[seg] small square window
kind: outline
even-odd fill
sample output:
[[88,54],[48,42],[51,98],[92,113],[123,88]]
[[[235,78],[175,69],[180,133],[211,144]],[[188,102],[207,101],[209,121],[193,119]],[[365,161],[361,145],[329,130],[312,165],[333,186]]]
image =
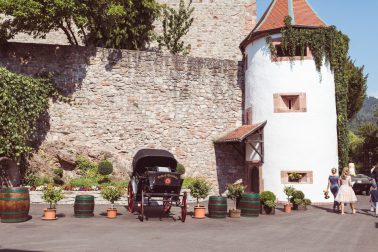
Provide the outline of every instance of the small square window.
[[313,182],[313,171],[281,171],[281,183],[284,184],[312,184]]
[[[275,47],[277,53],[277,57],[289,57],[289,55],[290,55],[288,50],[285,50],[281,44],[276,44]],[[301,47],[297,46],[295,52],[295,57],[303,57],[307,56],[307,47],[304,51],[302,56],[302,54]]]
[[306,104],[306,94],[304,93],[288,93],[284,94],[275,94],[273,95],[274,103],[274,113],[293,112],[305,112],[307,111]]

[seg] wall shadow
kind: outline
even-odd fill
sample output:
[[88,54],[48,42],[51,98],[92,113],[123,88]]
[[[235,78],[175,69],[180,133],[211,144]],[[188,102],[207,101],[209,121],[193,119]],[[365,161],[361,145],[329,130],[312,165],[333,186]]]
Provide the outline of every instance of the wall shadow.
[[245,158],[244,151],[244,143],[234,144],[236,145],[221,143],[214,143],[216,165],[217,177],[219,188],[219,194],[223,194],[226,190],[227,184],[231,184],[236,182],[240,182],[244,177]]

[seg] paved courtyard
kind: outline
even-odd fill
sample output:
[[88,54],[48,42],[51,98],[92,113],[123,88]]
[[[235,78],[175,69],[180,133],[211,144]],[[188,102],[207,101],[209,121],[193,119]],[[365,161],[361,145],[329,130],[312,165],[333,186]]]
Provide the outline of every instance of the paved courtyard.
[[118,206],[120,214],[117,219],[111,220],[106,218],[102,215],[107,206],[96,206],[95,217],[87,219],[73,218],[73,206],[63,205],[58,205],[59,219],[51,222],[42,221],[40,217],[45,205],[31,205],[31,211],[32,219],[24,223],[12,224],[0,223],[0,251],[125,251],[253,251],[334,251],[376,251],[378,244],[378,218],[373,217],[369,211],[367,196],[359,196],[358,213],[354,215],[350,214],[350,209],[346,209],[348,214],[343,216],[332,213],[329,207],[310,207],[308,211],[285,214],[280,206],[275,216],[261,216],[257,218],[223,219],[212,219],[196,220],[188,216],[186,223],[175,221],[170,217],[160,219],[154,217],[142,223],[138,220],[136,215],[129,214],[124,207]]

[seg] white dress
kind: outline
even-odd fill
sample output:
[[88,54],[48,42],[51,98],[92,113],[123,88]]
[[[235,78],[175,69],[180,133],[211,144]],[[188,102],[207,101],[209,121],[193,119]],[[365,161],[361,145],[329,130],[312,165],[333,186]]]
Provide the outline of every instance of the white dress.
[[347,177],[345,180],[341,179],[341,185],[339,189],[338,193],[335,199],[337,202],[344,203],[353,203],[357,202],[357,198],[352,188],[352,183],[351,178],[352,177],[348,176]]

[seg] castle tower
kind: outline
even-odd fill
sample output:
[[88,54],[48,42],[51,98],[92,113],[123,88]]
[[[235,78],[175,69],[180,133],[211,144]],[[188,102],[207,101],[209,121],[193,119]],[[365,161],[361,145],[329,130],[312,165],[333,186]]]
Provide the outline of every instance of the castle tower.
[[[264,137],[261,143],[246,144],[246,161],[261,161],[260,182],[264,190],[272,191],[277,195],[279,200],[285,200],[283,189],[285,185],[292,185],[297,189],[301,190],[314,202],[325,202],[322,192],[326,187],[331,168],[338,166],[337,139],[337,120],[334,75],[328,66],[323,66],[319,73],[316,69],[315,63],[311,55],[311,51],[308,48],[305,57],[301,60],[300,54],[291,62],[280,49],[281,29],[284,25],[285,16],[291,16],[293,26],[303,29],[312,29],[327,25],[317,15],[306,0],[273,0],[259,22],[247,38],[242,42],[240,46],[245,58],[245,102],[246,124],[256,125],[266,121],[264,129]],[[277,51],[277,58],[271,56],[269,46],[266,41],[266,36],[271,36]],[[264,154],[263,161],[256,151],[259,144],[263,144]],[[290,178],[292,173],[299,173],[303,177],[297,181]]]

